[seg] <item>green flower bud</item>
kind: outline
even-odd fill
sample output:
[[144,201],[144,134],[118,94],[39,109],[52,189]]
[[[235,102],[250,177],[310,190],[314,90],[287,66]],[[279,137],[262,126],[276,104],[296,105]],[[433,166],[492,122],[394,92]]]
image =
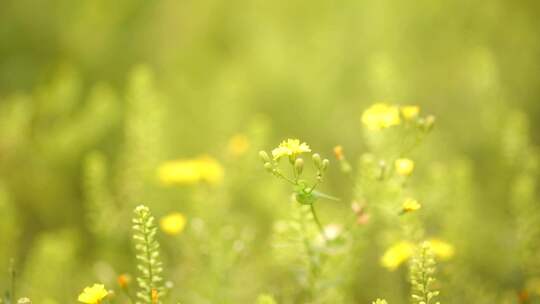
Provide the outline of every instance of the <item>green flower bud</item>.
[[262,151],[262,149],[259,153],[259,157],[263,160],[262,161],[266,163],[271,161],[270,157],[269,156],[266,151]]
[[430,115],[425,118],[425,123],[424,127],[427,132],[431,131],[435,123],[435,116],[431,115]]
[[273,171],[273,167],[271,163],[270,162],[266,162],[264,165],[264,167],[268,172],[272,172]]
[[294,167],[295,171],[298,176],[302,174],[304,163],[304,162],[302,158],[298,158],[295,160]]
[[314,153],[312,156],[312,158],[313,162],[316,167],[316,168],[321,169],[322,164],[321,160],[321,156],[317,153]]
[[328,159],[324,159],[322,162],[321,169],[322,171],[326,171],[329,165],[329,161]]

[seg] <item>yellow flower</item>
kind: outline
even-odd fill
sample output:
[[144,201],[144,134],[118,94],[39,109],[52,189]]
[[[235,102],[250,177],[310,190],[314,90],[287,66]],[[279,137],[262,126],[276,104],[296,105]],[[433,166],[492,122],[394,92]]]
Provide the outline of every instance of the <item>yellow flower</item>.
[[[398,268],[401,264],[405,262],[412,257],[417,246],[412,243],[408,241],[400,241],[386,250],[381,259],[381,264],[386,268],[392,271]],[[440,258],[442,260],[446,260],[451,258],[454,254],[454,247],[450,244],[444,241],[437,239],[431,239],[427,241],[427,242],[436,257]]]
[[387,249],[383,255],[380,261],[382,265],[386,268],[390,270],[395,270],[400,265],[407,260],[413,255],[415,247],[413,243],[406,241],[402,241]]
[[250,145],[248,140],[246,136],[241,134],[237,134],[230,138],[229,142],[228,143],[228,152],[234,156],[240,156],[244,154],[248,149]]
[[170,235],[176,235],[180,233],[184,230],[186,223],[186,219],[184,215],[178,212],[173,212],[175,213],[171,213],[164,217],[160,219],[160,226],[161,230]]
[[420,108],[417,106],[411,105],[407,105],[409,106],[402,106],[401,108],[401,112],[403,116],[406,120],[410,120],[414,119],[418,116],[420,112]]
[[203,156],[198,158],[170,161],[163,163],[158,169],[158,175],[159,179],[164,185],[183,184],[194,184],[200,182],[207,182],[211,184],[218,184],[223,178],[223,167],[213,158],[207,156]]
[[399,110],[398,106],[391,106],[384,103],[376,103],[369,108],[363,112],[361,120],[363,124],[367,126],[371,130],[378,130],[387,128],[395,125],[399,125],[401,122]]
[[413,171],[415,166],[413,161],[407,158],[400,158],[396,160],[394,164],[396,172],[400,175],[403,176],[407,176],[411,175]]
[[103,298],[105,298],[108,294],[108,292],[102,284],[95,284],[91,287],[86,287],[83,292],[79,295],[78,300],[80,302],[90,304],[99,304]]
[[421,208],[421,204],[416,200],[411,198],[407,198],[403,203],[402,208],[403,212],[412,212],[420,209]]
[[299,139],[288,139],[282,142],[278,147],[272,150],[272,155],[275,161],[284,156],[287,156],[293,159],[299,155],[305,152],[311,152],[310,148],[305,142],[301,143]]
[[434,254],[442,260],[447,260],[454,256],[455,251],[454,246],[446,242],[439,239],[431,239],[427,241],[431,248]]

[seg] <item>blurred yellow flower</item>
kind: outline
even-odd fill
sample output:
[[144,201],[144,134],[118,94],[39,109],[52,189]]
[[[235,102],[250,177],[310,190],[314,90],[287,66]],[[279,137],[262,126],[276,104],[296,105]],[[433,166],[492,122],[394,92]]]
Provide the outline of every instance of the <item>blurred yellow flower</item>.
[[417,106],[411,105],[407,105],[409,106],[402,106],[401,108],[401,112],[403,116],[406,120],[410,120],[414,119],[418,116],[420,112],[420,108]]
[[406,241],[401,241],[392,246],[386,250],[382,257],[380,261],[382,265],[386,268],[390,270],[395,270],[400,265],[404,262],[408,260],[413,254],[415,247],[413,243]]
[[224,170],[220,163],[216,160],[207,156],[204,156],[193,159],[189,159],[164,162],[158,169],[158,175],[159,179],[164,185],[183,184],[194,184],[200,182],[207,182],[211,184],[216,184],[222,181],[224,172]]
[[[385,252],[381,258],[380,262],[382,266],[392,271],[398,268],[401,264],[405,262],[412,257],[417,246],[411,242],[407,241],[401,241],[388,248]],[[427,241],[427,242],[436,257],[440,258],[442,260],[446,260],[451,258],[454,254],[454,247],[450,244],[446,242],[439,239],[431,239]]]
[[170,235],[176,235],[180,233],[184,230],[186,223],[186,219],[184,215],[178,212],[173,212],[175,213],[171,213],[164,217],[160,219],[160,226],[161,230]]
[[403,203],[402,207],[402,211],[406,213],[407,212],[412,212],[420,209],[421,208],[421,204],[416,200],[411,198],[407,198]]
[[396,160],[394,164],[396,172],[400,175],[403,176],[407,176],[411,175],[413,171],[415,166],[414,161],[411,160],[407,158],[400,158]]
[[237,134],[230,138],[229,142],[228,143],[228,150],[231,155],[236,156],[240,156],[244,154],[249,148],[250,144],[248,139],[245,135],[239,134]]
[[102,284],[95,284],[91,287],[86,287],[83,292],[79,295],[78,300],[80,302],[90,304],[97,304],[101,303],[101,300],[107,296],[108,292]]
[[278,147],[272,150],[272,155],[275,161],[284,156],[290,157],[294,159],[297,156],[305,152],[311,152],[310,147],[304,142],[301,143],[299,139],[287,139],[281,143]]
[[427,241],[435,255],[436,256],[443,260],[447,260],[454,256],[455,251],[454,246],[446,242],[439,239],[431,239]]
[[401,122],[399,108],[396,106],[391,106],[384,103],[376,103],[369,108],[363,112],[361,120],[363,124],[367,126],[368,129],[373,130],[378,130],[387,128],[395,125],[399,125]]

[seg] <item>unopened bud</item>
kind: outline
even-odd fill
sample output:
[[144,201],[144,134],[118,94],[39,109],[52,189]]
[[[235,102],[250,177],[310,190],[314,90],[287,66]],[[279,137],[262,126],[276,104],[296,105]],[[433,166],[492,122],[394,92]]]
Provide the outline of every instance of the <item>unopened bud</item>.
[[261,150],[259,153],[259,156],[263,162],[270,162],[271,160],[268,154],[267,153],[267,152]]
[[322,165],[321,157],[318,153],[315,153],[312,155],[312,159],[314,164],[316,168],[320,169]]
[[272,172],[273,171],[273,167],[271,163],[270,162],[266,162],[264,165],[264,167],[268,172]]
[[425,126],[424,126],[426,131],[431,131],[433,129],[435,122],[436,118],[434,117],[436,116],[430,115],[426,117],[425,122]]
[[324,159],[322,162],[321,169],[322,171],[326,171],[329,165],[329,161],[328,159]]
[[302,158],[298,158],[295,160],[294,167],[295,171],[297,175],[301,175],[301,174],[303,170],[304,162]]
[[334,150],[334,154],[337,160],[343,160],[344,158],[343,147],[341,145],[337,145],[339,146],[334,147],[333,152]]

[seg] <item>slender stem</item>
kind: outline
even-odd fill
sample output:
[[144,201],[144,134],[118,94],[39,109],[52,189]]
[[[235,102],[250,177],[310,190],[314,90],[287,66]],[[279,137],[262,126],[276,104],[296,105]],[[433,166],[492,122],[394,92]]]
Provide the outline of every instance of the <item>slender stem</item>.
[[319,230],[323,237],[325,241],[327,241],[326,234],[325,236],[324,230],[319,220],[316,212],[314,206],[313,202],[311,205],[310,203],[310,209],[313,216],[314,220],[316,223],[319,229]]
[[297,182],[292,180],[284,175],[280,172],[276,170],[272,173],[275,174],[277,176],[282,178],[293,185],[297,186]]
[[11,259],[10,264],[11,285],[10,287],[11,291],[10,297],[11,302],[15,303],[14,302],[16,298],[15,297],[16,276],[16,275],[14,259]]

